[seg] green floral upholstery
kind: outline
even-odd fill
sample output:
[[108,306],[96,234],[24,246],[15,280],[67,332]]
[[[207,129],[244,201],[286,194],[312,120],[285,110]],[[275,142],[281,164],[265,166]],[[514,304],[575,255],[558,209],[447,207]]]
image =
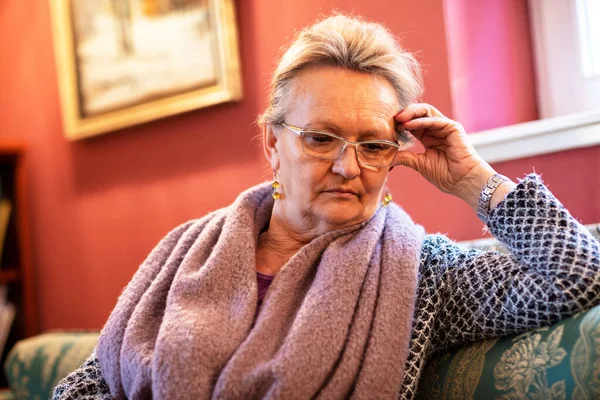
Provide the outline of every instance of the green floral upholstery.
[[480,342],[435,357],[428,365],[420,382],[418,399],[488,399],[511,400],[516,399],[545,400],[556,399],[589,400],[600,399],[600,305],[588,311],[580,313],[548,328],[543,328],[520,335]]
[[[479,342],[435,357],[427,366],[420,383],[419,399],[496,399],[503,400],[524,399],[537,400],[556,399],[587,400],[600,399],[600,305],[588,311],[580,313],[549,328],[543,328],[520,335]],[[0,392],[0,399],[48,399],[57,382],[82,364],[89,357],[96,344],[99,333],[47,333],[17,343],[8,356],[5,367],[12,393]]]
[[[580,313],[551,327],[529,332],[521,335],[479,342],[438,356],[427,365],[420,383],[419,399],[488,399],[511,400],[522,399],[539,400],[554,399],[587,400],[600,399],[600,305],[586,312]],[[48,399],[58,381],[80,366],[90,355],[97,342],[99,333],[64,333],[58,332],[40,335],[17,343],[8,356],[5,367],[11,391],[0,391],[0,400],[19,399]],[[505,251],[494,238],[462,243],[467,247]],[[600,240],[600,224],[587,226],[594,236]]]
[[[12,393],[15,399],[41,400],[49,399],[52,394],[52,390],[57,383],[84,362],[90,355],[96,345],[99,333],[71,333],[57,332],[43,334],[18,342],[8,355],[5,365],[5,370]],[[0,396],[0,400],[6,398],[13,398]]]

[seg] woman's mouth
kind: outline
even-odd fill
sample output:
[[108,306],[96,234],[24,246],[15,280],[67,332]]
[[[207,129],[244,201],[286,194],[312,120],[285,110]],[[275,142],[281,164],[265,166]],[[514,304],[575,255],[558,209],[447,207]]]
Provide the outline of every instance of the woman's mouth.
[[335,188],[330,190],[328,190],[324,192],[328,194],[334,196],[338,198],[351,198],[358,197],[357,193],[350,189],[342,188]]

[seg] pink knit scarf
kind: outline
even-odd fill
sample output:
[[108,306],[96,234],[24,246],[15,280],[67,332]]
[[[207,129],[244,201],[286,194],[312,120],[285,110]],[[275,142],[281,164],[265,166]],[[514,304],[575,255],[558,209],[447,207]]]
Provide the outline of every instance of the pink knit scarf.
[[121,295],[102,332],[97,349],[103,375],[115,398],[194,399],[273,399],[342,398],[371,399],[396,398],[400,392],[408,350],[416,291],[419,259],[424,233],[398,206],[381,207],[369,221],[357,226],[327,233],[313,240],[292,257],[276,276],[264,300],[263,307],[253,327],[257,301],[255,254],[258,234],[267,226],[273,205],[270,185],[262,184],[242,193],[231,206],[179,227],[162,240],[139,269]]

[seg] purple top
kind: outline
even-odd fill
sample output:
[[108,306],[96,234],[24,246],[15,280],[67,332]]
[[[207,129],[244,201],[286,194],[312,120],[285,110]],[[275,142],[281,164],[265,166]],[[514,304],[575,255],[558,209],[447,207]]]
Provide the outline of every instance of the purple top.
[[261,306],[268,289],[272,282],[275,276],[268,275],[257,272],[258,293],[258,297],[257,316],[260,311]]

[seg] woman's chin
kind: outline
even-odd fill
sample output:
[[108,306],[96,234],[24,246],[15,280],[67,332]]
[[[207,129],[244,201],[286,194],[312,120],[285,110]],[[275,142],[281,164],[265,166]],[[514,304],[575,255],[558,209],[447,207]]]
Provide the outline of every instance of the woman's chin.
[[350,206],[338,206],[336,207],[328,207],[324,209],[319,213],[318,218],[324,222],[336,228],[339,228],[356,224],[368,219],[368,216],[363,215],[364,207],[360,207]]

